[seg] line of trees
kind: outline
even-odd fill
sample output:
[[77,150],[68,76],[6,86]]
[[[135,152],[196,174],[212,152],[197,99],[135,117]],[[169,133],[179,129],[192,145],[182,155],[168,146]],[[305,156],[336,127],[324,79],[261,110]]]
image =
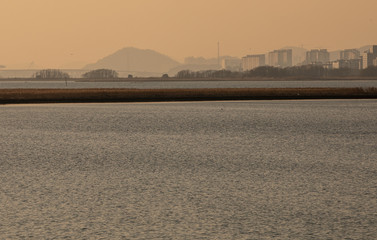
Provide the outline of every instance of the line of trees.
[[197,71],[183,70],[179,72],[176,75],[177,78],[232,78],[241,77],[245,74],[242,72],[234,72],[227,70],[213,70]]
[[102,79],[111,79],[118,78],[119,74],[115,71],[110,69],[96,69],[98,70],[93,70],[86,73],[82,75],[83,78],[87,78]]
[[363,70],[362,72],[362,76],[366,76],[369,77],[373,76],[377,76],[377,66],[372,66],[374,67],[369,67]]
[[[295,78],[310,79],[315,78],[338,77],[377,77],[377,66],[371,66],[362,70],[357,70],[348,68],[334,69],[327,69],[321,66],[315,65],[304,65],[302,66],[298,66],[283,68],[268,66],[257,67],[257,68],[247,71],[241,72],[234,72],[227,70],[213,70],[197,71],[183,70],[178,72],[175,76],[177,78],[195,79],[206,78],[252,78],[256,77],[263,78]],[[83,78],[102,79],[114,79],[119,77],[118,72],[110,69],[97,69],[88,72],[82,75]],[[65,79],[70,78],[69,74],[57,69],[44,69],[35,73],[33,77],[40,79]],[[168,78],[168,74],[164,74],[162,78]]]
[[298,66],[283,68],[274,67],[270,66],[266,66],[258,67],[249,71],[239,72],[234,72],[226,70],[215,70],[197,71],[183,70],[177,73],[175,77],[180,78],[246,78],[251,78],[255,77],[268,78],[285,78],[289,77],[306,78],[315,78],[338,77],[353,77],[357,76],[370,77],[377,77],[377,66],[371,66],[366,69],[361,70],[357,70],[348,68],[336,69],[327,69],[321,66],[315,65],[305,65],[301,66]]
[[45,70],[41,70],[37,72],[36,72],[34,77],[38,79],[63,79],[70,78],[69,74],[61,71],[62,70],[54,69],[43,69]]
[[[34,78],[41,79],[65,79],[70,78],[69,74],[62,71],[58,69],[45,69],[37,72],[33,75]],[[119,74],[115,71],[110,69],[99,69],[91,71],[90,71],[82,75],[83,78],[104,79],[109,79],[118,78]]]

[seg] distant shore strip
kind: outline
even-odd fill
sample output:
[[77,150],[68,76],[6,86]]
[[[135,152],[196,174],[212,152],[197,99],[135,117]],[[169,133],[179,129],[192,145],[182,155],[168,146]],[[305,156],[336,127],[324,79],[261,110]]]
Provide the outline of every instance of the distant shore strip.
[[231,100],[284,100],[307,99],[377,99],[377,88],[234,88],[202,89],[112,89],[102,88],[100,89],[0,89],[0,104],[33,103],[59,103],[116,102],[153,102],[176,101],[208,101]]

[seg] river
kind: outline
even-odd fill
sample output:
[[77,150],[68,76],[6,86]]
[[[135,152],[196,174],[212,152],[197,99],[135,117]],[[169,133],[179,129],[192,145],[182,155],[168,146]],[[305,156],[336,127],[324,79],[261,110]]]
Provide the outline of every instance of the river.
[[102,239],[374,239],[377,235],[377,100],[305,100],[299,101],[253,101],[79,104],[0,105],[0,179],[0,239]]
[[6,81],[2,80],[0,83],[0,89],[21,88],[71,88],[127,88],[142,89],[185,88],[193,89],[194,88],[314,88],[318,87],[325,88],[353,88],[357,87],[366,88],[373,87],[377,88],[377,80],[324,80],[280,81],[239,81],[235,80],[225,81],[173,81],[169,80],[163,81],[154,80],[148,81],[140,81],[136,80],[132,81],[112,82],[99,82],[61,81]]

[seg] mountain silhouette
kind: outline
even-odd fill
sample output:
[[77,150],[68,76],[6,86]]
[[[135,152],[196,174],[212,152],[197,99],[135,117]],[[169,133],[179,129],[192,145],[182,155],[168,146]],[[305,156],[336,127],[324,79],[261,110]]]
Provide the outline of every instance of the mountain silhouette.
[[101,59],[95,63],[86,65],[84,69],[92,70],[93,69],[99,69],[103,68],[112,69],[118,71],[136,72],[145,73],[153,73],[152,75],[164,73],[168,72],[172,68],[177,67],[180,63],[167,56],[152,50],[144,50],[131,47],[127,47],[117,51],[114,53]]

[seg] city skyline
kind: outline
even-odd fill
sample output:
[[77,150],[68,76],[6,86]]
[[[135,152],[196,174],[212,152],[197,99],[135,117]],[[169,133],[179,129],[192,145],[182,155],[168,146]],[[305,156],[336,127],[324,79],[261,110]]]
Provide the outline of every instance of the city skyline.
[[231,3],[209,0],[204,2],[196,0],[190,1],[161,0],[161,1],[144,0],[123,2],[119,0],[101,1],[77,0],[57,1],[37,0],[32,2],[24,0],[3,1],[0,22],[2,37],[0,44],[0,65],[5,65],[9,68],[24,67],[35,65],[45,68],[80,68],[87,64],[92,63],[124,47],[134,47],[144,49],[152,49],[167,55],[180,62],[186,57],[192,56],[209,58],[217,56],[217,43],[220,42],[220,55],[227,55],[241,58],[246,55],[264,53],[287,46],[305,47],[307,50],[325,48],[332,51],[371,45],[377,42],[377,32],[372,30],[377,22],[374,10],[377,6],[377,2],[370,0],[362,0],[357,3],[347,0],[319,1],[309,1],[304,4],[298,0],[276,1],[253,1],[239,0]]

